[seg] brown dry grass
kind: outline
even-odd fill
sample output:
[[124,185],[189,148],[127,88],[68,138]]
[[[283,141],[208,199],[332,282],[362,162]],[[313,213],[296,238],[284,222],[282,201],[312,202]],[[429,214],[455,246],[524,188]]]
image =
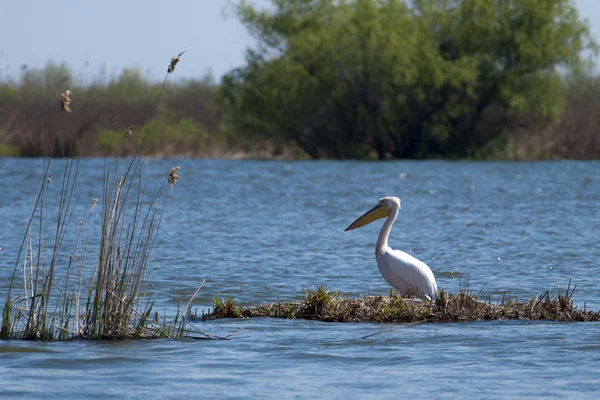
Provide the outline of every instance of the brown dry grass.
[[185,52],[185,51],[180,53],[176,56],[171,58],[171,61],[168,67],[167,73],[173,73],[177,64],[180,60],[180,58]]
[[376,295],[353,298],[345,297],[335,292],[329,292],[322,286],[313,291],[307,291],[302,301],[264,303],[255,307],[240,307],[231,299],[221,302],[216,299],[213,311],[201,316],[203,320],[226,318],[246,318],[261,317],[316,320],[330,322],[370,322],[389,323],[412,322],[447,322],[514,319],[519,320],[586,321],[600,321],[600,311],[582,310],[573,305],[572,298],[573,291],[559,292],[554,297],[548,293],[528,299],[508,299],[504,297],[494,302],[489,299],[482,300],[470,293],[462,291],[457,294],[449,294],[441,290],[438,299],[434,302],[429,302],[402,298],[395,291],[391,291],[389,296]]

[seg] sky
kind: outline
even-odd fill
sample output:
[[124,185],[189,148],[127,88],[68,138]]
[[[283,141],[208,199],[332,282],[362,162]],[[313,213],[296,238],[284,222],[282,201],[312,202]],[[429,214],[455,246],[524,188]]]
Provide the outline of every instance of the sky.
[[[84,83],[97,76],[104,66],[109,77],[118,74],[123,68],[136,67],[152,80],[162,80],[171,57],[185,50],[176,71],[178,77],[201,78],[210,73],[217,79],[231,69],[244,64],[244,50],[254,43],[250,35],[234,16],[228,15],[226,7],[230,0],[61,0],[57,1],[41,0],[0,0],[0,79],[17,75],[21,65],[38,68],[42,67],[49,61],[66,62],[74,73],[77,81]],[[600,42],[600,0],[575,0],[581,16],[588,19],[594,36]],[[262,7],[269,4],[269,0],[251,0],[255,4]]]

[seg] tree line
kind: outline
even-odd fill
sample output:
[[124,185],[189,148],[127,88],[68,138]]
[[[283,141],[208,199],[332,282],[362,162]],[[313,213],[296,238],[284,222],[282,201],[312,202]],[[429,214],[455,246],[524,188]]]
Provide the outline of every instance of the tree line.
[[[594,109],[600,103],[600,85],[587,56],[598,49],[587,24],[579,15],[573,0],[271,0],[270,8],[260,9],[242,0],[231,7],[256,40],[256,46],[247,50],[244,65],[225,74],[218,83],[211,79],[189,80],[169,84],[164,104],[150,129],[154,106],[161,84],[148,80],[136,69],[125,69],[118,76],[75,87],[72,72],[63,64],[50,64],[39,70],[23,67],[19,81],[0,81],[0,155],[40,156],[46,153],[52,137],[56,137],[53,155],[129,155],[149,136],[147,152],[159,155],[226,156],[243,153],[272,157],[284,154],[294,157],[349,159],[423,158],[552,158],[557,157],[600,158],[600,141],[596,139],[600,121]],[[56,114],[61,94],[67,87],[73,91],[74,112],[67,115]]]

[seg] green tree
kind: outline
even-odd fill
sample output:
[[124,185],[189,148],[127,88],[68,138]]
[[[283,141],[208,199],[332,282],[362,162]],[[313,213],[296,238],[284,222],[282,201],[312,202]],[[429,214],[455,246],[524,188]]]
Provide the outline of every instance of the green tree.
[[586,24],[580,20],[572,0],[415,0],[411,2],[396,0],[271,0],[272,7],[261,11],[243,0],[235,5],[234,11],[258,41],[257,47],[246,52],[246,66],[234,70],[223,77],[219,94],[224,121],[230,129],[276,142],[293,142],[314,158],[324,157],[347,158],[388,157],[469,156],[498,137],[510,115],[528,113],[547,119],[555,117],[563,106],[558,68],[574,67],[580,64],[582,50],[595,47]]
[[107,87],[107,94],[115,98],[125,99],[131,101],[138,101],[157,97],[159,90],[155,85],[149,85],[147,81],[139,70],[135,68],[124,68],[117,78],[110,81]]

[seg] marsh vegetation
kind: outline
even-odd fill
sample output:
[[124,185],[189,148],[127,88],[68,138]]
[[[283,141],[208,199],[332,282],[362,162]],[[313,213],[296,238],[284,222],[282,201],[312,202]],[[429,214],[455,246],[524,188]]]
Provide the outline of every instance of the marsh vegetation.
[[366,322],[389,323],[434,322],[456,322],[490,320],[504,320],[513,319],[520,320],[581,321],[600,321],[600,312],[580,309],[573,305],[573,295],[575,288],[571,288],[570,284],[563,292],[558,286],[556,293],[545,292],[544,294],[527,299],[512,298],[504,295],[499,299],[493,300],[489,297],[482,298],[466,289],[454,295],[440,290],[438,297],[434,302],[403,298],[394,290],[390,290],[389,295],[368,295],[360,297],[346,297],[337,292],[331,292],[322,285],[311,291],[306,291],[301,301],[280,301],[249,307],[242,307],[235,303],[233,298],[221,301],[216,298],[212,310],[199,316],[203,320],[226,318],[264,318],[305,319],[329,322]]
[[[73,157],[75,138],[71,138],[65,159],[57,160],[52,157],[58,140],[61,123],[66,116],[76,113],[76,92],[66,90],[55,98],[61,100],[61,106],[54,111],[57,126],[45,148],[45,157],[37,191],[34,196],[29,219],[24,226],[24,234],[15,264],[3,309],[0,339],[53,340],[80,339],[127,339],[181,337],[191,333],[186,317],[192,300],[202,285],[193,293],[187,305],[181,305],[173,319],[168,322],[167,315],[159,316],[155,310],[152,294],[148,287],[149,273],[148,261],[157,235],[170,190],[179,179],[179,166],[166,171],[151,184],[143,173],[143,156],[146,144],[152,136],[151,130],[140,141],[133,159],[121,166],[118,159],[106,159],[103,170],[97,173],[101,177],[85,190],[77,185],[80,160]],[[100,208],[101,222],[99,227],[87,229],[87,223],[92,211]],[[53,178],[49,168],[55,164],[63,164],[57,169],[63,173]],[[213,338],[197,329],[192,329],[199,338]],[[59,192],[48,190],[52,185],[60,186]],[[157,95],[156,104],[160,101],[162,89]],[[92,193],[101,193],[100,197],[93,197]]]
[[[192,302],[200,287],[173,317],[157,313],[149,286],[148,262],[171,190],[179,180],[179,166],[173,166],[150,184],[143,172],[143,155],[230,156],[235,154],[343,159],[457,157],[549,158],[560,157],[592,158],[600,155],[596,106],[600,98],[599,81],[587,68],[581,52],[597,49],[586,24],[578,16],[572,0],[515,0],[509,3],[477,0],[399,2],[395,1],[272,0],[273,8],[262,12],[242,1],[232,8],[258,40],[258,50],[248,50],[246,65],[225,75],[219,84],[209,78],[164,86],[184,53],[172,58],[163,83],[149,82],[137,70],[125,70],[117,77],[87,86],[73,86],[73,75],[65,65],[49,64],[43,71],[23,67],[19,80],[0,83],[0,155],[43,156],[44,162],[3,308],[0,338],[38,340],[73,339],[119,339],[178,337],[195,332],[199,338],[214,338],[189,324]],[[441,322],[502,319],[540,319],[566,321],[597,321],[600,313],[574,307],[570,288],[529,299],[483,299],[465,290],[453,295],[441,291],[435,302],[407,301],[396,294],[350,298],[321,287],[305,293],[303,301],[273,302],[243,309],[232,299],[214,302],[214,309],[201,319],[258,317],[297,318],[341,322]],[[80,155],[101,155],[108,158],[97,182],[101,190],[83,190],[77,186]],[[90,209],[101,208],[101,225],[91,238],[86,224]],[[49,199],[48,186],[60,185],[59,198]],[[52,177],[49,166],[60,163],[62,173]],[[119,156],[134,156],[122,166]]]

